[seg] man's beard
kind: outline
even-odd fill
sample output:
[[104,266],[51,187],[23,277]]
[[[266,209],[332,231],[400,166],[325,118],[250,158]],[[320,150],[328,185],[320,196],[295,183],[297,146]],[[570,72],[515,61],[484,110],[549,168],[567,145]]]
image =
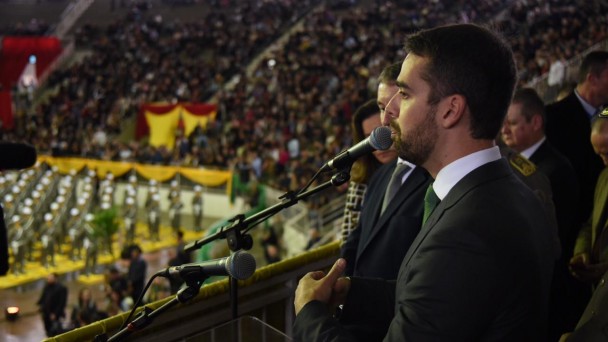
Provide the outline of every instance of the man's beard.
[[412,163],[418,166],[421,166],[428,161],[430,155],[435,145],[438,135],[437,128],[434,121],[437,110],[437,106],[432,106],[426,114],[424,121],[419,125],[408,131],[408,136],[403,139],[401,130],[396,122],[392,121],[390,125],[392,129],[396,132],[395,144],[399,157]]

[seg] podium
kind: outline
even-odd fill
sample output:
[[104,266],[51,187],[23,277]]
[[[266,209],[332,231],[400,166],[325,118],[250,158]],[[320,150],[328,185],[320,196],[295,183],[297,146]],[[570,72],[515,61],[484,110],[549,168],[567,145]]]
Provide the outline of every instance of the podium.
[[183,342],[282,342],[293,341],[293,339],[278,330],[255,317],[249,316],[243,316],[201,333],[182,339]]

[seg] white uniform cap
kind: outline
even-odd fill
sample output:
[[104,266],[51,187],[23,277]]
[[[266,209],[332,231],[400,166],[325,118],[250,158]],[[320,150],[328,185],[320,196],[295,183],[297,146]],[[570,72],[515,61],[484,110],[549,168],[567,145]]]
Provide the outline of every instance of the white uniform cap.
[[72,216],[76,216],[80,213],[79,212],[78,208],[72,208],[70,211],[70,215]]
[[44,220],[47,221],[47,222],[52,220],[53,218],[53,217],[52,213],[46,213],[44,216]]

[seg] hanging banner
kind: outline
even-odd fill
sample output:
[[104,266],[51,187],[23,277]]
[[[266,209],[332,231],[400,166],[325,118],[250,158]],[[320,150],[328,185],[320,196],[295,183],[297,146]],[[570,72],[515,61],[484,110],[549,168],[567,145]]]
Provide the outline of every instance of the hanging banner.
[[175,134],[177,129],[183,129],[187,137],[198,126],[206,128],[208,123],[215,120],[217,115],[217,105],[204,103],[188,103],[178,104],[152,103],[141,106],[138,116],[136,128],[136,139],[141,139],[146,136],[149,136],[149,143],[151,146],[158,147],[164,146],[169,149],[173,148],[175,140]]

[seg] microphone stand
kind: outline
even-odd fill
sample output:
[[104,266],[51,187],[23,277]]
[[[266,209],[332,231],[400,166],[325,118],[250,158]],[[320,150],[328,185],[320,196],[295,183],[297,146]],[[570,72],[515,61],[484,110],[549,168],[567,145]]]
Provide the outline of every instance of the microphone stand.
[[186,283],[186,287],[179,290],[175,297],[161,306],[154,310],[153,310],[148,307],[144,307],[143,311],[140,312],[140,315],[120,331],[107,340],[109,342],[118,341],[122,341],[133,333],[141,330],[152,323],[153,319],[172,307],[179,303],[184,303],[195,297],[200,291],[201,281],[191,281]]
[[[299,201],[328,188],[332,186],[338,186],[347,182],[350,178],[350,166],[334,174],[330,180],[311,189],[297,194],[292,191],[290,191],[279,197],[282,201],[255,214],[249,217],[245,218],[243,214],[239,214],[228,221],[232,223],[227,227],[222,227],[219,231],[212,235],[196,241],[185,246],[184,251],[190,252],[218,239],[226,239],[229,248],[234,252],[243,249],[249,250],[253,244],[253,239],[247,232],[254,226],[260,223],[284,209],[293,206]],[[235,319],[238,317],[238,280],[230,276],[230,290],[232,318]]]

